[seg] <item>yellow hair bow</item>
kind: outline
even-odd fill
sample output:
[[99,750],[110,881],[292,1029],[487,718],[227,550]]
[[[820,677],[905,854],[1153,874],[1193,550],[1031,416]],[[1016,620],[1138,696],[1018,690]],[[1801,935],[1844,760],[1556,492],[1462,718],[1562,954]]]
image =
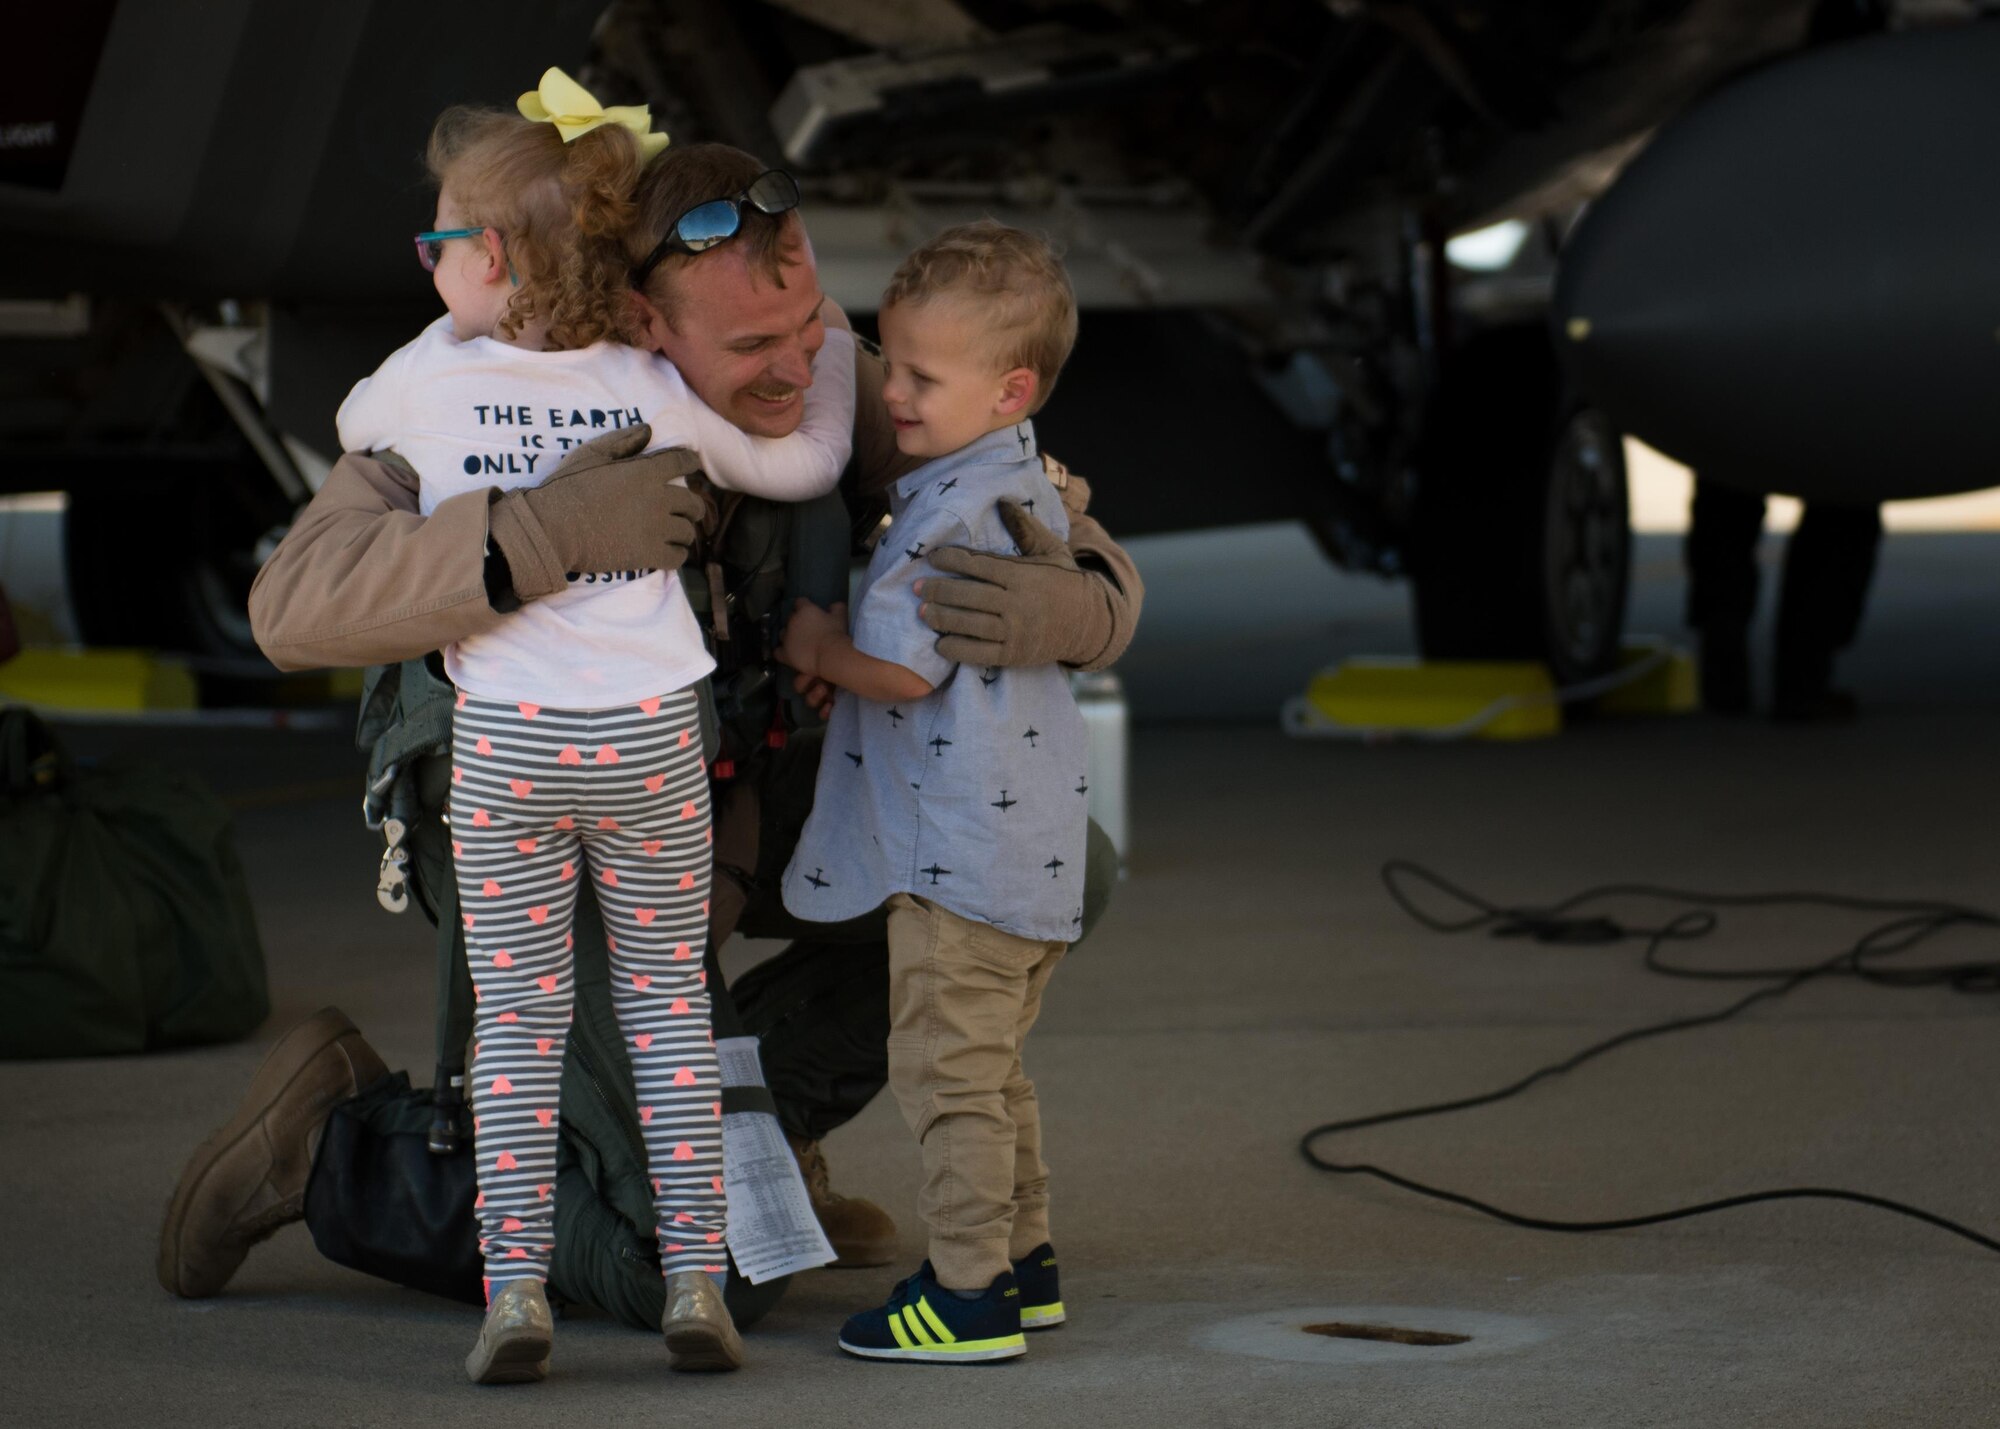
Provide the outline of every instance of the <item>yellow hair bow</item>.
[[549,67],[536,90],[523,93],[517,100],[517,110],[530,121],[554,123],[565,144],[606,124],[615,124],[630,130],[639,141],[643,162],[649,162],[669,145],[668,135],[652,132],[649,106],[604,106],[559,67]]

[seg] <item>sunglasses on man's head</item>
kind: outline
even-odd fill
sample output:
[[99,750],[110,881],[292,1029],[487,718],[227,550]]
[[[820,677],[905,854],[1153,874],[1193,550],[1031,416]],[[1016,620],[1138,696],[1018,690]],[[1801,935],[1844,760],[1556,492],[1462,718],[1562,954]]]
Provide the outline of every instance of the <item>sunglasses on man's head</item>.
[[738,195],[703,202],[680,215],[645,260],[632,271],[632,286],[642,289],[652,270],[670,253],[702,254],[738,233],[741,225],[741,206],[746,204],[766,215],[775,216],[797,208],[801,195],[794,177],[776,168],[758,176]]
[[438,263],[441,259],[444,242],[451,239],[479,236],[487,230],[483,226],[457,229],[423,232],[415,235],[414,240],[420,265],[427,272],[435,272]]

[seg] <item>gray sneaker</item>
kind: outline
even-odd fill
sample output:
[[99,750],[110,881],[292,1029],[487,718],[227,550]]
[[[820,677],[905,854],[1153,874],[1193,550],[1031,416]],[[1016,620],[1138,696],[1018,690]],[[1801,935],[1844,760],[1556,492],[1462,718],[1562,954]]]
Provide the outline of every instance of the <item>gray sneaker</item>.
[[478,1340],[466,1361],[467,1376],[476,1384],[503,1384],[541,1381],[547,1374],[553,1335],[552,1315],[541,1283],[528,1278],[509,1281],[490,1303]]

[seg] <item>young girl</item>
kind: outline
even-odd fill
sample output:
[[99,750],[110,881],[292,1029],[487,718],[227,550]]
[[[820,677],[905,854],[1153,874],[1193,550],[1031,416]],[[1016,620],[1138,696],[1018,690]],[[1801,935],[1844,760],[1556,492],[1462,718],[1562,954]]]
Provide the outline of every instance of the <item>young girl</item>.
[[[726,1265],[720,1084],[702,965],[711,867],[708,795],[693,686],[713,668],[678,580],[658,571],[570,572],[568,589],[522,606],[491,631],[443,652],[457,689],[450,819],[469,962],[478,998],[471,1080],[488,1315],[466,1368],[475,1383],[533,1381],[545,1375],[553,1328],[544,1292],[552,1243],[559,1076],[573,997],[571,920],[579,885],[588,878],[606,922],[616,1015],[630,1055],[653,1184],[668,1302],[662,1325],[675,1369],[734,1369],[742,1347],[718,1291]],[[427,157],[439,190],[435,229],[416,241],[448,312],[356,387],[337,416],[343,450],[394,449],[418,471],[422,512],[468,490],[528,488],[548,477],[567,449],[611,429],[650,424],[653,446],[691,446],[716,484],[774,499],[807,500],[833,488],[850,455],[854,356],[849,332],[828,331],[799,431],[781,440],[749,436],[707,409],[663,359],[618,341],[627,331],[627,258],[620,243],[643,164],[667,144],[641,109],[608,111],[553,68],[515,114],[455,108],[438,120]]]

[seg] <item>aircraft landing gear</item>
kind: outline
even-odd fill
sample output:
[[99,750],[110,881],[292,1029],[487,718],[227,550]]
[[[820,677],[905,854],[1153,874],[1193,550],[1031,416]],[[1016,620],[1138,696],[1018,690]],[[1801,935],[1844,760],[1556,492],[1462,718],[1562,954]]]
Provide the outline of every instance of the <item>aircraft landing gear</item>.
[[1607,672],[1619,656],[1630,576],[1629,511],[1622,441],[1606,417],[1568,395],[1547,331],[1538,325],[1491,330],[1471,338],[1447,367],[1418,458],[1411,550],[1414,612],[1420,649],[1430,659],[1542,661],[1560,687]]

